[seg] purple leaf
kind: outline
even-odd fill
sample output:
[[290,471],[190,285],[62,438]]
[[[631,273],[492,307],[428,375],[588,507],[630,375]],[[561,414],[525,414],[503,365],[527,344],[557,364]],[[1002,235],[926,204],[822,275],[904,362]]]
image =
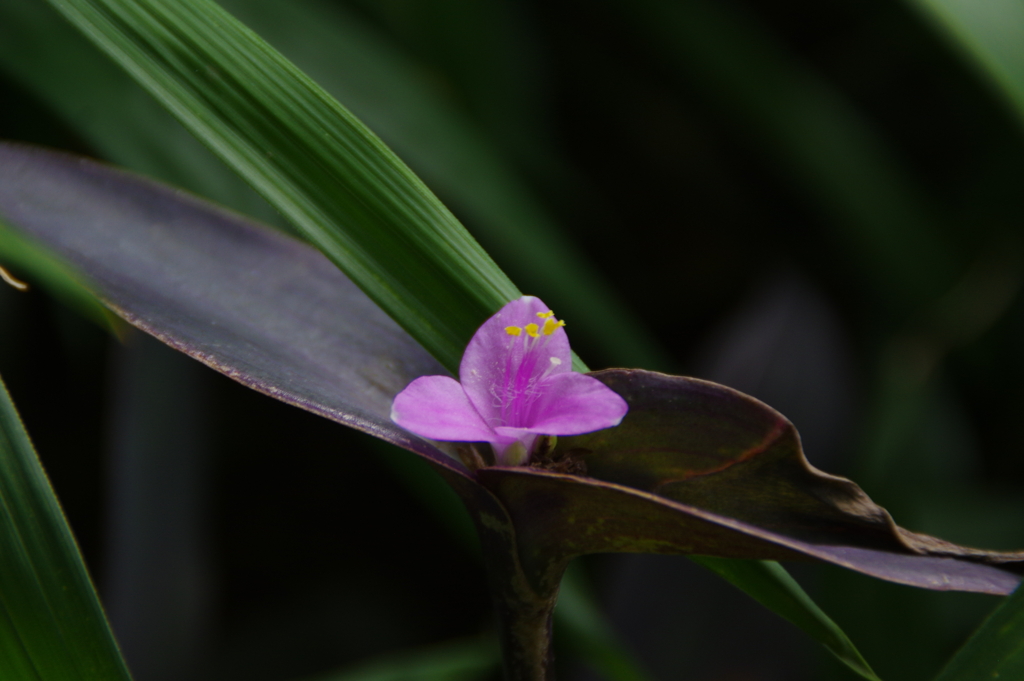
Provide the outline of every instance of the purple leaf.
[[[617,551],[703,554],[741,558],[817,558],[891,581],[933,589],[1010,593],[1024,572],[1024,552],[1003,553],[963,547],[902,529],[852,481],[816,470],[804,457],[795,428],[782,415],[753,398],[715,383],[639,370],[612,370],[591,374],[625,398],[631,409],[619,427],[559,440],[560,460],[575,460],[592,479],[533,471],[529,481],[507,470],[485,470],[478,477],[511,509],[518,532],[548,558],[556,550],[567,556],[595,552]],[[600,530],[583,534],[577,527],[579,517],[593,517]],[[688,530],[682,532],[670,522],[672,516]]]
[[[573,556],[596,552],[698,553],[736,558],[819,559],[892,581],[928,588],[1007,593],[1020,581],[1024,555],[967,549],[898,528],[853,482],[817,471],[805,461],[793,426],[777,412],[748,396],[712,383],[636,370],[613,370],[585,376],[568,372],[568,345],[561,328],[552,331],[549,352],[532,365],[525,345],[508,355],[530,378],[545,374],[553,356],[563,361],[543,379],[551,382],[542,398],[510,418],[507,404],[484,403],[490,387],[516,384],[505,365],[489,363],[509,341],[506,325],[525,328],[544,306],[537,300],[484,328],[467,352],[459,384],[450,378],[417,380],[411,397],[426,424],[433,415],[423,404],[433,398],[444,414],[432,436],[478,438],[491,430],[519,440],[527,433],[564,434],[569,428],[590,428],[578,403],[598,381],[626,400],[629,410],[620,426],[560,439],[554,451],[539,451],[529,466],[468,469],[436,447],[399,428],[390,419],[393,397],[417,377],[444,373],[433,359],[315,250],[187,195],[120,171],[70,156],[0,143],[0,215],[71,262],[92,279],[103,299],[130,322],[252,388],[402,446],[426,458],[474,510],[499,603],[532,602],[540,613],[552,603],[562,568]],[[486,421],[504,414],[504,425]]]
[[464,466],[430,444],[395,426],[389,418],[393,396],[417,376],[445,370],[317,250],[186,193],[116,169],[73,156],[8,143],[0,144],[0,216],[89,276],[102,300],[130,323],[251,388],[404,447],[448,469],[465,473]]

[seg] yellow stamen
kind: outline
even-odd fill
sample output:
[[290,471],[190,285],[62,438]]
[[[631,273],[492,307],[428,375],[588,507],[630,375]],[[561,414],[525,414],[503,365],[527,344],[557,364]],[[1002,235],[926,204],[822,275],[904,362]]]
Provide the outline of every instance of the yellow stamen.
[[511,336],[520,336],[522,332],[522,328],[515,326],[509,326],[505,328],[506,333]]
[[546,319],[552,317],[553,317],[554,314],[552,310],[548,310],[547,312],[540,312],[536,313],[537,318]]
[[554,333],[558,328],[565,326],[565,321],[557,321],[552,318],[548,318],[545,322],[542,331],[544,335],[550,335]]
[[524,327],[528,335],[535,338],[539,336],[539,325],[531,323],[526,325]]
[[20,291],[25,291],[29,288],[27,284],[13,277],[7,270],[0,266],[0,279],[14,288]]

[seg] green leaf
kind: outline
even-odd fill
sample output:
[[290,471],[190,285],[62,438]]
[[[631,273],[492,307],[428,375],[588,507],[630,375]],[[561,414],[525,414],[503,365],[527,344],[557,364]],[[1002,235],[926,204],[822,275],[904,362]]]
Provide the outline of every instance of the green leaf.
[[871,681],[880,680],[846,634],[817,605],[795,580],[777,563],[770,561],[745,561],[705,556],[691,556],[691,560],[713,571],[752,597],[760,603],[796,626],[821,644],[843,663],[860,676]]
[[519,291],[426,186],[365,126],[272,48],[216,5],[206,0],[52,0],[53,4],[175,114],[184,125],[242,175],[393,318],[447,367],[457,367],[466,343],[479,324],[505,302],[519,296]]
[[[174,190],[122,172],[69,156],[16,145],[0,145],[0,213],[91,275],[105,300],[136,324],[241,382],[281,399],[416,451],[451,480],[464,469],[433,447],[397,429],[388,419],[391,397],[415,376],[441,370],[427,355],[316,251]],[[570,580],[559,615],[580,653],[615,678],[639,678],[640,674],[622,651],[609,643],[608,630],[595,619],[593,611]],[[771,427],[778,416],[758,403],[713,385],[738,407],[747,430],[739,440],[763,440],[758,425]],[[633,500],[647,507],[661,503],[647,495]],[[669,511],[672,527],[692,522]],[[461,509],[452,509],[453,526],[462,527]],[[632,417],[646,418],[644,405],[636,403]],[[559,514],[547,516],[545,527],[556,526]],[[434,505],[438,491],[423,490]],[[767,572],[767,578],[784,579],[778,570]],[[659,438],[664,429],[643,428]],[[722,445],[737,438],[719,438]]]
[[479,639],[453,642],[414,651],[389,655],[354,668],[316,677],[307,681],[472,681],[491,678],[497,669],[499,662],[498,649],[494,642]]
[[121,322],[109,312],[95,296],[85,278],[62,261],[54,257],[46,250],[23,236],[0,219],[0,266],[17,269],[20,277],[24,277],[31,284],[38,284],[56,298],[106,329],[117,332]]
[[965,2],[961,0],[910,0],[949,37],[953,44],[968,56],[1012,108],[1024,124],[1024,4],[1017,0],[986,0],[982,2]]
[[987,619],[956,654],[938,676],[935,681],[989,681],[993,679],[1024,679],[1024,589],[1018,588],[1015,593],[1006,599]]
[[461,215],[468,220],[481,243],[515,280],[568,316],[573,329],[586,335],[615,365],[663,369],[671,364],[657,344],[643,331],[643,324],[627,309],[604,278],[562,233],[560,227],[474,120],[457,108],[437,85],[437,76],[420,67],[340,6],[327,7],[319,3],[300,0],[228,0],[222,5],[275,47],[367,124]]
[[[471,222],[483,244],[515,278],[557,308],[571,314],[573,328],[586,334],[615,364],[663,369],[671,362],[593,267],[560,234],[559,226],[472,120],[450,103],[434,84],[435,79],[343,9],[303,0],[235,0],[224,4],[363,120]],[[181,186],[266,222],[280,219],[237,175],[206,150],[126,74],[102,55],[47,5],[29,0],[11,0],[0,4],[0,65],[59,113],[107,160]]]
[[68,525],[4,385],[0,381],[0,678],[14,681],[63,679],[107,681],[131,681],[128,672],[118,650]]
[[[105,301],[141,328],[253,388],[417,452],[435,467],[457,474],[465,469],[430,445],[398,429],[388,418],[392,396],[416,376],[443,369],[316,251],[178,191],[83,159],[18,145],[0,144],[0,213],[93,276]],[[387,462],[471,552],[480,553],[465,510],[420,461],[399,460],[397,451],[381,451]],[[583,655],[596,654],[597,665],[604,665],[612,649],[608,634],[597,632],[593,606],[569,583],[569,595],[560,612]],[[620,654],[615,668],[628,670],[628,660]]]
[[0,67],[66,122],[90,148],[107,160],[211,198],[227,206],[272,224],[284,223],[282,219],[259,195],[188,132],[156,101],[64,19],[53,7],[37,0],[4,0],[0,5]]

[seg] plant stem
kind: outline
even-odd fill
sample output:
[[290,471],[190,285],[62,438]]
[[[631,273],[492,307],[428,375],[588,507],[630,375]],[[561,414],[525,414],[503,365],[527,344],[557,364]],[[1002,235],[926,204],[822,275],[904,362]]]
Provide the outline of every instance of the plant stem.
[[533,571],[528,575],[521,562],[512,525],[496,522],[497,518],[482,513],[478,518],[477,526],[480,534],[488,583],[495,607],[503,656],[505,681],[554,681],[552,642],[552,617],[561,578],[567,563],[546,564],[542,570]]

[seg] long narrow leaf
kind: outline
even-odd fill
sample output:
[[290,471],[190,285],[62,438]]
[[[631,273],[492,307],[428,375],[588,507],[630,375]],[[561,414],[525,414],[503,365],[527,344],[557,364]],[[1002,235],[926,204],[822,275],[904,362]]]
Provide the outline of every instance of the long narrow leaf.
[[[319,254],[285,237],[261,230],[234,216],[172,190],[117,171],[70,157],[24,147],[0,144],[0,207],[9,219],[68,258],[95,280],[105,300],[142,328],[250,386],[281,399],[412,449],[455,476],[464,469],[424,442],[409,436],[387,420],[391,396],[415,376],[441,369],[425,353]],[[578,627],[584,654],[603,644],[592,628]],[[585,607],[575,613],[571,597],[562,612],[569,620],[586,618]],[[767,571],[768,576],[781,581],[779,568]],[[608,667],[631,673],[614,659]],[[764,575],[758,587],[766,590]]]
[[[471,220],[482,242],[513,276],[559,309],[572,311],[575,329],[587,334],[604,355],[621,365],[667,368],[668,360],[594,269],[560,235],[558,226],[472,120],[447,103],[430,78],[384,39],[341,8],[301,0],[234,0],[223,4],[300,67],[382,137],[426,180]],[[58,113],[107,160],[170,182],[264,221],[274,218],[267,206],[234,172],[214,157],[121,70],[100,53],[46,4],[25,0],[0,2],[0,67],[17,78]]]
[[520,292],[425,185],[365,126],[272,48],[209,0],[53,0],[53,4],[162,102],[182,123],[249,181],[309,239],[350,276],[368,295],[447,367],[456,368],[469,337],[484,318]]
[[109,628],[70,530],[4,385],[0,381],[0,678],[13,680],[30,679],[65,679],[105,681],[129,681],[129,675]]
[[643,324],[621,303],[607,281],[563,235],[561,228],[474,121],[451,104],[436,85],[436,79],[339,6],[329,8],[306,0],[227,0],[223,5],[307,73],[377,133],[461,215],[467,217],[480,241],[515,281],[557,308],[572,313],[574,331],[586,334],[600,351],[618,365],[662,369],[670,364],[663,352],[643,329]]
[[819,608],[796,581],[777,563],[770,561],[741,561],[704,556],[692,556],[691,560],[713,571],[753,598],[802,630],[820,643],[843,663],[863,678],[873,681],[879,681],[877,676],[846,634]]
[[[472,131],[471,125],[433,99],[411,68],[343,16],[319,11],[315,5],[294,6],[272,1],[234,4],[247,20],[254,20],[283,49],[307,57],[301,65],[322,67],[313,73],[333,92],[343,94],[359,115],[370,120],[450,194],[463,199],[480,224],[498,221],[490,231],[504,249],[531,247],[530,269],[576,288],[563,294],[583,329],[594,326],[631,333],[605,333],[600,336],[627,362],[658,366],[650,343],[634,332],[639,325],[615,320],[617,314],[597,292],[602,288],[558,245],[540,227],[551,223]],[[2,6],[0,60],[70,120],[90,141],[112,159],[212,196],[250,214],[261,214],[260,207],[218,170],[178,127],[149,106],[128,83],[70,29],[52,21],[46,5],[15,0]],[[396,471],[418,491],[425,486],[458,505],[450,510],[460,541],[477,542],[461,504],[447,497],[452,492],[433,476],[407,476],[410,466],[420,473],[419,462],[402,457],[394,462]],[[559,611],[560,617],[579,623],[578,610],[595,611],[582,595],[567,599]],[[305,54],[312,30],[325,37],[333,30],[337,35],[326,45],[327,53]],[[590,629],[574,631],[573,636],[589,651],[605,651],[609,638],[587,644]],[[96,116],[76,116],[83,106],[104,112]],[[58,35],[50,44],[32,38],[37,34]],[[61,76],[74,63],[75,77]],[[529,240],[516,226],[516,222],[529,232]],[[367,83],[366,64],[375,80]],[[87,81],[91,87],[77,87]]]
[[0,69],[38,99],[71,128],[81,140],[104,159],[205,196],[224,205],[271,224],[284,223],[281,218],[259,195],[188,132],[155,100],[72,26],[52,6],[36,0],[4,0],[0,5]]
[[1024,589],[1018,588],[1016,592],[1005,600],[982,625],[952,659],[938,676],[935,681],[987,681],[993,679],[1024,679]]
[[1024,5],[1018,0],[986,0],[982,2],[965,2],[961,0],[909,0],[947,34],[954,45],[966,54],[989,80],[1015,111],[1021,123],[1024,123]]

